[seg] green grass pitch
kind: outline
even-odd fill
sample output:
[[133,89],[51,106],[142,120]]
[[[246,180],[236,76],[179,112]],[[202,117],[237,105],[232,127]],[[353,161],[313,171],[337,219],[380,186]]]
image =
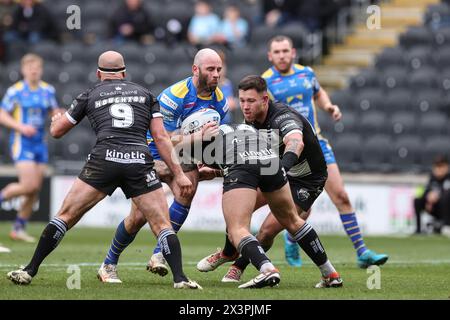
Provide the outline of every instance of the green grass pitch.
[[[238,289],[236,284],[219,282],[228,268],[224,265],[214,272],[200,273],[195,268],[197,261],[223,244],[223,234],[208,232],[192,232],[184,231],[180,233],[185,271],[188,276],[201,284],[205,290],[200,291],[178,290],[173,289],[171,275],[161,278],[146,271],[145,266],[156,241],[147,228],[141,231],[134,242],[122,255],[119,265],[119,275],[124,284],[116,285],[100,283],[96,278],[96,270],[103,260],[114,232],[113,229],[76,228],[68,233],[58,248],[44,262],[38,274],[30,286],[15,286],[6,279],[6,273],[20,265],[28,262],[35,248],[34,244],[19,243],[10,241],[7,236],[11,224],[1,223],[0,228],[0,243],[11,248],[14,252],[7,254],[0,254],[0,300],[11,299],[187,299],[268,299],[450,299],[450,239],[436,236],[406,237],[366,237],[366,244],[375,250],[388,253],[391,259],[381,268],[380,279],[381,289],[368,289],[367,284],[370,273],[357,267],[354,252],[350,242],[345,236],[325,236],[321,238],[331,260],[341,274],[344,281],[344,287],[339,289],[314,289],[320,277],[318,270],[303,253],[304,266],[300,268],[289,267],[284,261],[282,240],[279,236],[269,256],[280,270],[282,279],[278,287],[255,290],[246,290]],[[68,290],[65,282],[72,275],[66,272],[69,265],[79,265],[81,272],[81,289]],[[38,236],[45,224],[32,224],[29,229],[31,234]],[[247,281],[258,273],[250,265],[243,277]]]

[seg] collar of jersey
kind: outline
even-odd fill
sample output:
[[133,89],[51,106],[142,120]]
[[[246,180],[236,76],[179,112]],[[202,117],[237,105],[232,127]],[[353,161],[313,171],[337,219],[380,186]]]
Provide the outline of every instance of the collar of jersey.
[[294,66],[291,66],[290,70],[288,72],[284,73],[283,73],[279,71],[274,67],[273,66],[274,71],[280,75],[281,76],[286,76],[293,75],[295,72]]

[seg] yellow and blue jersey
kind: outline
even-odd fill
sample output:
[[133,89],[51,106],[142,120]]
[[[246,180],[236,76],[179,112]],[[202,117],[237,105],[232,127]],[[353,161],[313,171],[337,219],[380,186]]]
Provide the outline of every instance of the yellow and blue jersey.
[[310,67],[306,67],[298,64],[294,64],[288,73],[281,73],[273,67],[270,68],[263,73],[262,77],[266,80],[270,97],[274,101],[278,101],[288,105],[303,115],[314,127],[317,133],[320,133],[320,128],[317,121],[316,110],[314,103],[314,97],[320,89],[320,85],[316,78],[314,71]]
[[320,91],[320,85],[313,70],[309,67],[303,66],[299,64],[294,64],[289,72],[285,73],[281,73],[273,66],[264,72],[261,76],[267,81],[268,92],[271,100],[281,102],[288,105],[304,116],[313,126],[317,134],[327,165],[332,164],[336,162],[334,154],[330,145],[326,139],[320,134],[321,130],[317,118],[317,111],[314,102],[314,96]]
[[[1,104],[1,108],[12,114],[13,118],[20,123],[30,125],[37,129],[37,133],[31,137],[22,136],[18,131],[11,131],[10,144],[13,158],[15,161],[22,160],[35,160],[38,162],[46,162],[47,157],[46,154],[47,150],[37,149],[40,145],[45,144],[45,124],[48,112],[58,107],[55,95],[55,91],[54,87],[41,80],[36,88],[32,88],[24,81],[19,81],[9,88],[2,100]],[[34,154],[39,153],[39,155]]]
[[[198,95],[196,88],[193,83],[192,77],[187,78],[178,82],[167,88],[157,97],[160,105],[160,111],[163,115],[163,120],[165,128],[169,133],[174,131],[180,128],[182,123],[188,116],[197,111],[202,109],[209,108],[218,112],[223,120],[228,112],[227,100],[218,86],[210,96],[206,97]],[[153,158],[159,160],[160,158],[155,145],[149,132],[147,139]]]

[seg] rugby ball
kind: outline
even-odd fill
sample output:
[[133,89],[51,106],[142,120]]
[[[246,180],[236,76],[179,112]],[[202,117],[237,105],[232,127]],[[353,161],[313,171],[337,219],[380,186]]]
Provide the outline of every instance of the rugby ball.
[[220,114],[216,111],[212,109],[204,108],[206,109],[201,109],[197,111],[190,115],[182,121],[181,128],[181,132],[185,135],[191,134],[201,129],[204,124],[211,122],[215,122],[220,123]]

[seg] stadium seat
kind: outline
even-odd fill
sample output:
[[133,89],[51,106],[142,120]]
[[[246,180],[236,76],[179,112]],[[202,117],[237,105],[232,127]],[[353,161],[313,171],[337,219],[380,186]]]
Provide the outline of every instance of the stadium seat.
[[252,65],[246,64],[243,64],[239,65],[234,65],[229,67],[231,67],[228,71],[228,77],[231,81],[235,89],[236,91],[237,89],[238,84],[245,76],[255,74],[259,74],[257,69]]
[[351,78],[350,83],[350,88],[357,90],[368,88],[379,87],[381,82],[380,79],[380,73],[376,72],[378,71],[374,69],[366,69],[361,72],[357,75]]
[[437,30],[434,37],[435,43],[436,46],[438,47],[442,46],[446,46],[450,45],[450,22],[449,25],[447,27]]
[[403,48],[410,49],[416,46],[431,46],[433,39],[433,35],[431,31],[427,27],[421,26],[415,26],[409,28],[406,32],[400,35],[399,42]]
[[43,79],[53,85],[56,85],[57,82],[59,82],[59,75],[61,71],[61,65],[55,62],[51,61],[45,61],[44,64]]
[[170,19],[174,19],[178,20],[181,24],[186,24],[194,14],[194,8],[192,4],[187,1],[172,1],[167,4],[164,8],[163,12],[165,17],[165,21],[168,21]]
[[166,54],[169,50],[168,49],[164,44],[160,43],[154,43],[154,44],[147,46],[144,47],[144,59],[147,64],[155,64],[166,63],[168,60],[170,55]]
[[335,104],[339,106],[344,113],[348,111],[348,110],[352,110],[354,109],[353,102],[353,96],[348,89],[342,89],[344,90],[340,90],[334,91],[331,95],[331,101]]
[[445,45],[447,46],[443,46],[439,47],[437,54],[437,65],[438,65],[440,69],[450,68],[450,45]]
[[361,137],[358,134],[350,133],[348,134],[336,135],[336,140],[333,144],[333,149],[341,170],[351,172],[358,172],[361,168],[361,148],[360,148],[362,141]]
[[400,67],[405,65],[405,51],[404,51],[399,47],[395,47],[391,48],[385,48],[382,53],[377,56],[375,65],[377,69],[385,69],[389,68],[393,66]]
[[448,135],[439,135],[435,136],[427,137],[424,147],[422,147],[421,156],[421,164],[423,170],[429,170],[432,164],[433,159],[438,155],[444,154],[445,155],[450,156],[450,148],[449,139]]
[[172,71],[168,65],[164,64],[155,64],[148,67],[144,76],[144,83],[150,86],[150,88],[153,84],[158,83],[165,83],[170,82],[171,78],[170,75],[171,71]]
[[[418,127],[418,131],[420,135],[424,136],[441,135],[450,134],[449,128],[449,124],[448,119],[446,114],[441,112],[435,111],[431,111],[421,116],[419,122]],[[450,135],[449,137],[449,146],[450,144]]]
[[160,93],[171,85],[172,84],[164,83],[157,83],[149,87],[150,92],[155,96],[157,97]]
[[267,48],[267,44],[262,44],[262,45],[254,47],[249,47],[248,49],[252,54],[252,65],[257,66],[259,72],[256,74],[260,74],[262,70],[266,70],[272,66],[268,60],[267,53],[268,49]]
[[419,46],[413,48],[409,50],[406,56],[406,59],[408,67],[412,70],[420,69],[421,67],[428,66],[434,66],[435,64],[435,60],[433,56],[433,53],[430,46]]
[[369,111],[362,113],[359,125],[360,129],[359,131],[362,135],[369,136],[376,134],[382,133],[386,132],[387,127],[386,124],[386,116],[384,112],[373,110],[375,111]]
[[442,109],[444,105],[442,99],[440,90],[436,89],[424,89],[412,95],[412,102],[413,110],[417,113],[424,113],[430,111],[438,111]]
[[408,72],[406,68],[398,66],[394,66],[392,67],[381,71],[381,81],[383,88],[388,91],[392,90],[396,90],[399,88],[403,88],[407,87],[408,76]]
[[36,44],[32,47],[30,51],[37,54],[47,60],[55,62],[59,62],[61,59],[61,46],[56,43],[52,41],[43,41]]
[[390,132],[395,135],[411,134],[417,132],[417,121],[414,112],[408,111],[397,111],[393,110],[389,120],[390,122]]
[[304,46],[304,42],[309,33],[302,23],[290,23],[280,28],[282,29],[279,30],[279,34],[287,36],[291,38],[293,42],[294,47],[297,48],[303,48]]
[[62,150],[61,151],[62,158],[66,160],[76,160],[81,161],[85,160],[91,149],[95,143],[94,133],[84,130],[80,127],[81,128],[76,128],[72,131],[68,133],[65,137],[61,138],[62,143],[61,146]]
[[61,49],[61,61],[64,63],[70,63],[74,61],[78,62],[82,62],[86,63],[87,62],[92,62],[87,60],[86,50],[87,48],[82,42],[76,41],[71,41],[71,42],[64,44]]
[[63,107],[69,107],[73,101],[78,95],[87,90],[89,86],[88,86],[85,81],[80,83],[70,83],[70,85],[60,85],[56,87],[56,93],[58,101],[61,105]]
[[[100,54],[108,50],[112,50],[113,49],[112,45],[108,42],[103,42],[99,41],[91,45],[85,47],[85,62],[89,64],[97,64],[97,61]],[[125,58],[125,62],[127,62],[126,57]]]
[[115,49],[120,53],[121,53],[126,61],[130,61],[136,64],[139,63],[144,63],[145,61],[145,54],[144,47],[135,42],[127,42],[122,45],[116,47]]
[[[83,29],[84,33],[85,41],[89,43],[94,43],[105,40],[108,38],[109,34],[108,25],[104,22],[106,21],[97,20],[93,20],[85,23],[85,29]],[[103,51],[107,51],[105,47]]]
[[334,122],[329,115],[330,114],[326,114],[326,115],[333,125],[334,135],[342,134],[346,133],[357,132],[359,124],[358,123],[358,115],[356,112],[350,111],[344,111],[341,120],[337,122]]
[[181,63],[174,66],[174,69],[172,73],[171,71],[171,83],[175,83],[192,75],[192,62],[188,63]]
[[423,67],[409,74],[409,88],[415,92],[419,90],[426,89],[435,89],[439,87],[439,83],[438,79],[439,75],[437,71],[433,68],[429,67]]
[[[192,64],[194,57],[198,50],[195,47],[188,44],[185,44],[181,45],[182,44],[175,46],[176,47],[166,49],[167,61],[170,65],[179,64]],[[167,52],[171,52],[168,56]]]
[[412,113],[412,103],[411,94],[410,90],[406,89],[400,89],[396,90],[393,90],[386,95],[385,100],[382,105],[385,111],[391,113],[398,111],[406,110]]
[[422,139],[416,135],[399,135],[394,144],[393,151],[391,154],[390,161],[396,171],[405,172],[417,172],[421,170],[420,161],[420,151],[423,145]]
[[20,62],[16,61],[18,62],[9,63],[6,67],[5,74],[7,75],[5,76],[7,85],[9,86],[14,83],[20,80],[21,79],[20,68]]
[[138,63],[132,62],[131,61],[126,63],[126,79],[130,81],[135,82],[139,84],[144,85],[144,78],[146,73],[146,69],[142,67],[142,65]]
[[29,46],[22,42],[18,41],[10,43],[5,47],[5,59],[8,63],[20,61],[24,54],[28,52],[29,48]]
[[231,53],[227,57],[227,63],[231,65],[234,64],[238,64],[251,63],[254,56],[254,52],[247,47],[240,47],[233,49]]
[[256,27],[252,30],[250,43],[251,43],[253,47],[262,45],[262,44],[266,46],[267,49],[267,44],[270,39],[280,33],[280,29],[279,28],[275,28],[263,25],[261,25]]
[[86,67],[85,64],[78,62],[71,62],[73,63],[65,64],[58,76],[59,83],[66,84],[70,85],[69,84],[77,82],[82,82],[87,81],[88,77],[89,71]]
[[116,7],[107,3],[106,1],[88,1],[83,5],[82,12],[84,21],[89,24],[95,21],[103,24],[107,26],[108,24],[108,18],[112,13],[112,12]]
[[448,68],[443,70],[440,75],[439,80],[439,87],[442,91],[442,93],[447,94],[449,94],[450,92],[450,67]]
[[361,146],[362,146],[361,157],[361,162],[364,169],[371,172],[388,172],[392,170],[392,165],[390,162],[390,154],[392,150],[392,145],[391,136],[381,134],[368,137]]
[[321,110],[320,109],[317,113],[317,120],[321,129],[321,134],[322,132],[325,137],[332,139],[335,133],[335,124],[333,120],[331,119],[330,115],[325,112]]
[[363,111],[374,110],[382,109],[383,99],[383,93],[381,89],[373,88],[368,88],[370,89],[365,89],[358,92],[355,99],[355,110]]

